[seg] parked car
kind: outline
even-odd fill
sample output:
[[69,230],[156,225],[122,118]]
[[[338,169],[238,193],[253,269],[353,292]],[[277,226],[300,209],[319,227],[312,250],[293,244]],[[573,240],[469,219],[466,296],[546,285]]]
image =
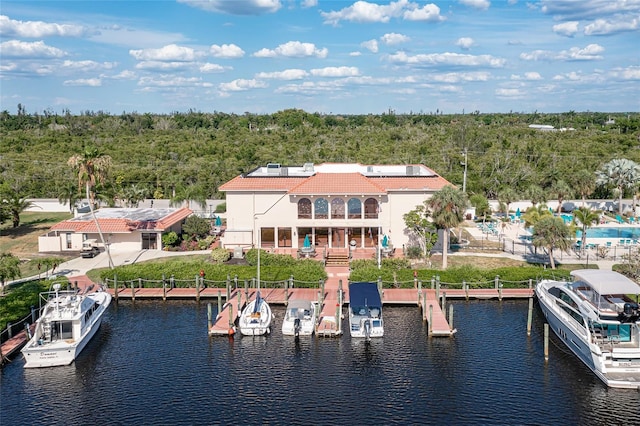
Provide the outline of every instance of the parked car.
[[83,242],[83,245],[81,253],[82,258],[92,258],[99,254],[101,252],[100,251],[97,245],[97,241],[94,239],[88,239]]

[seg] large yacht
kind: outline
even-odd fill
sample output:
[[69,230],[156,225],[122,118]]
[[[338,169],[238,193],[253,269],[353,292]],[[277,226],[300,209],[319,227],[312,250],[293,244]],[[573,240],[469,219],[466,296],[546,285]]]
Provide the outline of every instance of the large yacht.
[[604,270],[584,269],[571,272],[572,280],[561,281],[553,280],[544,280],[536,285],[535,291],[541,309],[553,331],[568,348],[600,379],[609,387],[640,389],[640,312],[638,304],[640,286],[628,278],[616,272]]

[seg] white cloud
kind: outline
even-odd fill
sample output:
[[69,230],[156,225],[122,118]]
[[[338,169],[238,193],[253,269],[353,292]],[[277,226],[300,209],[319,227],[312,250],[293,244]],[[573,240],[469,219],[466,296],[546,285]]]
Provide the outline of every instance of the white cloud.
[[11,63],[0,63],[0,72],[9,72],[13,71],[17,69],[17,67],[16,63],[9,62]]
[[368,50],[373,53],[377,53],[379,50],[378,44],[377,40],[373,39],[361,43],[360,46],[367,49]]
[[640,3],[636,0],[582,0],[578,1],[574,0],[541,0],[541,9],[543,13],[553,15],[555,19],[561,20],[580,19],[602,18],[603,16],[625,14],[629,13],[636,14],[640,11]]
[[525,92],[519,89],[515,88],[499,88],[495,90],[495,95],[499,97],[508,98],[519,98],[525,96],[526,94]]
[[304,8],[309,8],[317,6],[318,2],[318,0],[303,0],[301,3],[301,7]]
[[4,57],[40,58],[61,58],[68,55],[66,52],[60,49],[46,45],[44,41],[30,42],[25,42],[17,40],[12,40],[0,43],[0,55]]
[[89,79],[85,79],[67,80],[63,82],[64,87],[65,86],[82,86],[97,87],[102,86],[102,80],[98,78],[93,78]]
[[446,18],[440,15],[440,8],[434,4],[426,4],[421,8],[417,8],[405,11],[403,14],[403,18],[408,21],[438,22],[446,20]]
[[193,7],[208,11],[226,13],[234,15],[260,15],[266,13],[274,13],[282,7],[281,0],[235,0],[231,1],[227,0],[178,0],[179,3],[183,3]]
[[201,78],[193,77],[178,77],[171,75],[163,75],[158,77],[154,77],[148,76],[140,78],[137,85],[141,86],[162,88],[177,87],[214,87],[210,82],[203,82]]
[[537,50],[527,53],[521,53],[520,58],[524,60],[532,60],[536,61],[541,60],[577,61],[588,60],[599,60],[604,58],[599,54],[605,51],[603,47],[597,44],[590,44],[584,48],[573,47],[568,50],[564,50],[559,52],[555,52],[542,50]]
[[108,78],[119,80],[131,80],[136,78],[136,74],[132,71],[128,70],[123,70],[123,71],[117,74],[110,77]]
[[207,73],[219,73],[224,72],[229,69],[218,64],[208,63],[204,63],[199,66],[199,68],[200,72]]
[[305,70],[299,69],[289,69],[282,71],[278,72],[274,72],[266,73],[268,72],[263,72],[256,74],[256,77],[262,79],[292,80],[299,80],[309,75]]
[[245,52],[241,48],[234,44],[224,44],[219,46],[215,44],[211,46],[210,51],[211,56],[221,58],[240,58],[244,56]]
[[78,61],[65,60],[61,65],[65,68],[81,71],[106,70],[112,69],[117,66],[117,62],[102,62],[102,63],[90,60]]
[[487,10],[490,6],[490,1],[486,0],[459,0],[460,3],[467,6],[477,9],[482,10]]
[[279,57],[297,57],[295,58],[310,57],[325,58],[328,53],[328,49],[325,48],[319,49],[312,43],[302,43],[298,41],[291,41],[283,44],[272,50],[264,48],[253,54],[253,56],[258,57],[272,58]]
[[90,34],[91,31],[86,27],[77,25],[49,23],[38,21],[22,21],[10,19],[8,16],[0,15],[0,35],[12,37],[35,38],[41,38],[54,36],[65,37],[81,37]]
[[350,52],[349,55],[351,57],[358,57],[362,55],[362,52],[356,51],[352,52]]
[[522,80],[533,81],[542,80],[542,76],[537,72],[526,72],[522,75],[511,74],[511,80],[513,80],[517,81]]
[[150,49],[130,50],[129,54],[138,60],[155,61],[194,61],[199,55],[192,48],[180,46],[174,44],[170,44],[158,49],[148,48]]
[[630,66],[626,68],[616,68],[610,71],[610,75],[615,78],[622,80],[640,80],[640,66]]
[[387,33],[380,37],[380,39],[384,44],[389,45],[395,45],[408,42],[412,39],[404,35],[395,33]]
[[603,19],[597,19],[592,23],[585,26],[584,31],[584,35],[607,35],[620,32],[637,30],[640,22],[638,18],[632,18],[625,20],[619,17],[616,21],[611,21]]
[[552,28],[554,33],[564,36],[569,37],[573,37],[577,33],[578,29],[579,21],[570,21],[559,24],[555,25]]
[[135,65],[135,68],[140,70],[161,71],[171,71],[188,69],[192,66],[191,62],[165,61],[141,61]]
[[490,80],[490,74],[487,72],[469,72],[467,73],[461,72],[459,73],[451,73],[437,74],[429,77],[429,79],[440,83],[448,83],[471,82],[482,82]]
[[505,59],[499,58],[489,55],[475,55],[452,53],[448,52],[435,54],[421,54],[412,56],[408,56],[405,52],[399,52],[388,57],[391,61],[397,63],[404,63],[410,65],[426,66],[441,65],[466,66],[487,66],[497,68],[503,67],[506,63]]
[[158,46],[183,42],[187,41],[186,37],[179,33],[170,33],[158,31],[153,31],[135,28],[123,27],[119,25],[106,25],[98,28],[97,32],[88,38],[92,41],[105,44],[139,49],[144,48],[154,48]]
[[218,85],[219,90],[226,92],[231,92],[244,91],[253,89],[265,88],[269,86],[264,82],[254,79],[249,80],[245,79],[237,79],[228,83],[222,83]]
[[472,38],[468,37],[462,37],[457,40],[456,45],[460,47],[461,49],[466,50],[470,49],[475,43],[475,42]]
[[421,7],[416,3],[405,0],[392,1],[386,5],[377,4],[361,0],[354,3],[350,6],[338,11],[324,12],[320,12],[325,24],[337,26],[340,21],[345,21],[361,23],[387,23],[393,18],[399,18],[411,21],[440,21],[445,19],[440,14],[440,8],[434,4],[427,4]]
[[313,69],[309,72],[314,76],[323,77],[345,77],[356,76],[361,75],[357,67],[348,67],[344,66],[342,67],[327,67],[319,69]]

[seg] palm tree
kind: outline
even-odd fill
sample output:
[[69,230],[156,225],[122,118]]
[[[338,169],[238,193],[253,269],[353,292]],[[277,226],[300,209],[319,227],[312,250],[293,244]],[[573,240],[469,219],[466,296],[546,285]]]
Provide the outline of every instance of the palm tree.
[[591,227],[593,224],[598,222],[601,212],[596,210],[593,210],[587,207],[581,207],[573,211],[573,221],[574,225],[581,227],[581,250],[584,251],[585,250],[587,234],[587,229]]
[[594,173],[584,169],[582,169],[573,174],[570,183],[571,185],[581,197],[583,206],[587,205],[586,204],[586,197],[591,194],[595,190],[596,186],[596,179]]
[[14,279],[20,277],[21,274],[19,266],[20,262],[19,258],[10,253],[2,253],[0,256],[0,287],[1,291],[0,293],[4,293],[4,285],[6,281]]
[[545,192],[543,188],[538,185],[533,184],[528,187],[526,193],[527,196],[533,205],[535,206],[539,204],[545,204],[547,200]]
[[95,201],[96,197],[94,189],[98,183],[105,183],[109,171],[112,165],[112,161],[110,156],[100,154],[97,148],[85,148],[84,154],[76,154],[69,158],[68,164],[73,170],[77,172],[78,180],[78,187],[79,191],[85,185],[86,195],[90,205],[94,208],[96,207]]
[[69,203],[69,209],[71,214],[73,214],[76,202],[80,200],[81,196],[79,195],[78,190],[74,183],[66,181],[68,182],[62,182],[58,184],[58,199],[60,203]]
[[562,205],[564,200],[572,196],[573,192],[572,188],[563,180],[557,180],[552,187],[552,191],[557,195],[558,205],[556,210],[557,214],[561,212]]
[[206,191],[201,185],[195,184],[188,184],[186,185],[182,185],[177,188],[176,189],[175,195],[171,198],[170,203],[171,206],[180,205],[184,203],[188,209],[190,206],[190,202],[195,201],[198,205],[204,209],[206,209]]
[[464,219],[464,214],[468,204],[468,200],[465,193],[451,186],[445,186],[439,191],[433,194],[431,198],[426,201],[432,212],[431,214],[433,222],[438,229],[443,229],[443,259],[442,268],[447,269],[447,256],[449,241],[449,230],[458,226]]
[[543,247],[548,250],[550,265],[552,269],[555,269],[555,262],[553,256],[553,249],[559,249],[567,252],[572,243],[571,231],[562,218],[553,216],[547,216],[538,221],[534,227],[532,242],[536,248]]
[[520,218],[524,221],[525,227],[530,227],[534,226],[542,219],[548,217],[552,217],[553,215],[546,204],[539,204],[528,208]]
[[17,228],[20,224],[20,214],[30,207],[35,205],[24,197],[21,197],[16,191],[10,190],[3,194],[2,201],[2,206],[11,218],[12,222],[12,227]]
[[510,204],[515,201],[518,197],[517,191],[510,187],[506,187],[501,189],[498,193],[498,200],[505,205],[506,210],[504,213],[508,216],[509,212]]
[[99,183],[104,183],[107,177],[111,164],[111,157],[105,155],[101,155],[97,149],[93,148],[85,148],[84,154],[77,154],[68,159],[68,163],[78,175],[78,179],[79,191],[84,183],[86,196],[89,201],[89,205],[92,216],[102,243],[106,250],[110,268],[113,269],[114,265],[110,254],[109,245],[106,244],[101,228],[94,211],[95,193],[91,190]]
[[637,186],[640,181],[640,165],[631,160],[623,159],[613,159],[602,166],[600,170],[596,171],[596,184],[603,186],[613,186],[617,192],[619,206],[618,213],[622,215],[622,200],[625,189]]

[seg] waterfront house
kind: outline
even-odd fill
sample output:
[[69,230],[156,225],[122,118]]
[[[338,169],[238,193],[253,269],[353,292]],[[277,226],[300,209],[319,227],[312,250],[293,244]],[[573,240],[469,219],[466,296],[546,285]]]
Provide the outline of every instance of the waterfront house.
[[450,183],[425,165],[371,165],[332,163],[318,164],[307,163],[301,166],[286,166],[278,164],[268,164],[236,177],[222,185],[219,190],[226,193],[227,220],[225,231],[221,239],[223,247],[231,249],[258,247],[269,249],[302,249],[305,244],[322,249],[371,249],[373,253],[386,234],[388,244],[401,249],[405,245],[414,245],[404,223],[403,215],[422,203],[442,188]]
[[[193,211],[188,208],[100,208],[95,211],[96,218],[106,243],[110,245],[110,251],[162,250],[162,245],[161,237],[163,233],[174,231],[180,235],[184,221]],[[46,252],[59,253],[80,251],[84,240],[95,239],[101,244],[99,233],[92,215],[88,213],[61,222],[53,226],[46,234],[39,237],[39,252]]]

